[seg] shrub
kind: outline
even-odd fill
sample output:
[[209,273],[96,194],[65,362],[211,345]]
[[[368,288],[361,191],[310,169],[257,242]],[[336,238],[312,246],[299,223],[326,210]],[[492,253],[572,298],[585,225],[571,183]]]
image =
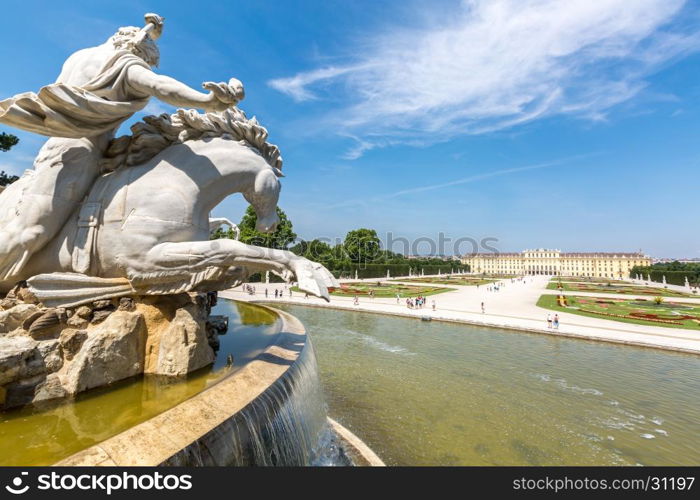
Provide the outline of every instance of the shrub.
[[662,268],[658,263],[651,267],[636,267],[631,270],[630,277],[634,277],[637,273],[642,274],[645,281],[648,274],[652,281],[660,284],[663,280],[664,275],[668,284],[684,286],[686,277],[691,285],[696,285],[700,284],[700,264],[678,264],[685,268],[681,270]]
[[368,264],[360,265],[348,263],[329,269],[337,278],[354,278],[356,269],[358,277],[363,279],[370,278],[374,278],[385,279],[388,269],[392,278],[399,276],[407,276],[410,268],[415,275],[419,275],[422,268],[425,275],[443,274],[450,274],[451,270],[469,271],[469,266],[458,263],[445,262],[443,265],[433,265],[389,264]]

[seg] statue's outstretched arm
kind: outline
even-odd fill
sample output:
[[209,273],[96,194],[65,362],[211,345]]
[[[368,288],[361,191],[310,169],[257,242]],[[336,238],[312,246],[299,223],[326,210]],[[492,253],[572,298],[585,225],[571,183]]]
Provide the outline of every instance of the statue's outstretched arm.
[[155,97],[167,103],[178,107],[203,109],[207,111],[221,111],[238,103],[244,96],[242,83],[235,79],[231,79],[228,84],[222,83],[205,82],[203,86],[210,93],[202,93],[168,76],[157,74],[144,67],[134,65],[128,69],[128,77],[130,85],[138,91]]

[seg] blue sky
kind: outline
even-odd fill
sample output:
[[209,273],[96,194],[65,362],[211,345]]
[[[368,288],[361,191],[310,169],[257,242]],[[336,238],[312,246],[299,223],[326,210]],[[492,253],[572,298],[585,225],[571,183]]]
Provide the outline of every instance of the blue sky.
[[[568,251],[644,251],[656,257],[700,257],[700,49],[700,3],[693,0],[630,0],[348,1],[232,1],[197,3],[172,1],[48,2],[5,0],[0,35],[0,99],[54,82],[66,57],[77,49],[100,44],[120,26],[143,24],[143,13],[154,12],[166,17],[159,70],[199,89],[202,81],[240,78],[248,94],[240,106],[270,130],[270,140],[281,147],[286,175],[280,203],[301,237],[342,237],[350,228],[369,227],[407,239],[449,237],[496,238],[499,251],[516,251],[532,247],[553,247]],[[19,174],[28,167],[44,138],[0,127],[21,137],[21,144],[9,153],[0,153],[0,169]],[[234,196],[220,205],[215,214],[238,220],[246,204]],[[152,100],[147,111],[157,113],[173,109]]]

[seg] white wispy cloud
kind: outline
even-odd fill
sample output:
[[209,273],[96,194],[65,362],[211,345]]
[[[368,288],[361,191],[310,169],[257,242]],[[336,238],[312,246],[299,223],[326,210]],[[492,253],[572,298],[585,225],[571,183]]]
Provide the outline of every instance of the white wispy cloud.
[[445,189],[456,186],[486,180],[495,177],[505,176],[529,171],[562,166],[599,155],[601,153],[589,153],[523,166],[489,171],[445,182],[424,186],[419,186],[412,188],[404,189],[371,198],[372,199],[362,198],[346,200],[335,204],[326,204],[325,208],[331,209],[362,205],[371,205],[378,202],[408,195],[414,195],[425,192]]
[[334,79],[360,69],[359,67],[335,67],[332,66],[301,73],[289,78],[282,78],[270,80],[268,84],[273,88],[288,95],[298,102],[315,99],[316,95],[308,89],[309,86],[316,83]]
[[608,109],[637,95],[646,85],[645,78],[665,64],[700,48],[700,31],[697,24],[677,21],[686,2],[682,0],[465,0],[441,17],[441,24],[425,23],[422,28],[402,29],[388,27],[352,52],[359,53],[344,64],[319,68],[270,81],[269,85],[299,101],[327,98],[331,109],[327,116],[319,118],[323,130],[336,129],[340,134],[357,137],[358,145],[346,154],[347,159],[359,157],[364,151],[397,141],[437,142],[461,134],[476,134],[500,130],[557,114],[568,114],[595,120],[604,120]]

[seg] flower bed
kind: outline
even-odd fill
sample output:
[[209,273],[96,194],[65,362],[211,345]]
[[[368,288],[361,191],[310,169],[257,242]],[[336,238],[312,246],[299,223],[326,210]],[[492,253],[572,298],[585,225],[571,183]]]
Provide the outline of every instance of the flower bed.
[[668,302],[657,304],[650,301],[641,301],[637,299],[586,297],[571,295],[565,296],[543,295],[538,302],[539,306],[554,310],[565,310],[572,313],[632,323],[661,325],[678,328],[700,329],[700,304],[695,304]]
[[650,287],[634,285],[608,284],[581,283],[561,282],[550,282],[546,289],[561,291],[613,294],[631,295],[677,297],[696,297],[689,293],[662,288]]

